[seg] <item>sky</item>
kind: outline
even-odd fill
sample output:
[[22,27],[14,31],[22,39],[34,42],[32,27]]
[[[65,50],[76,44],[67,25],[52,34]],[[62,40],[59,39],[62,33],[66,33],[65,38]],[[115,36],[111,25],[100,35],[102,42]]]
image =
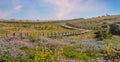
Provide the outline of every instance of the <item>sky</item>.
[[108,14],[112,15],[116,15],[120,14],[120,0],[0,0],[0,19],[15,19],[22,20],[20,19],[25,20],[61,20],[68,19],[83,18],[87,18],[100,16]]

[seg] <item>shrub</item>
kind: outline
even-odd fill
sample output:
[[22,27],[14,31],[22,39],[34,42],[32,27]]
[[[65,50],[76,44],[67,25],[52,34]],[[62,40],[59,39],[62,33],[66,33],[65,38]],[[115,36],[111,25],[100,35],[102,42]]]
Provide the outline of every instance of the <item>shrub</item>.
[[97,38],[101,39],[99,40],[108,39],[112,37],[112,35],[110,32],[106,31],[103,31],[101,30],[95,33],[96,34],[96,38]]
[[37,45],[36,48],[36,52],[34,58],[34,62],[59,62],[60,60],[61,58],[62,60],[62,55],[63,51],[62,53],[63,49],[64,48],[52,49],[49,47],[44,46],[41,44],[43,46],[38,47]]

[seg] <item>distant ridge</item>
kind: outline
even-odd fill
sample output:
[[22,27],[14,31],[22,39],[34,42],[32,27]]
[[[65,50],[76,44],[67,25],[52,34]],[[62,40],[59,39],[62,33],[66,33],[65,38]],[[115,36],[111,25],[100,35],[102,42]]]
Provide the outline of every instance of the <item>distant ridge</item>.
[[101,19],[106,18],[104,19],[108,18],[112,18],[115,17],[116,18],[120,18],[120,15],[106,15],[104,16],[100,16],[88,18],[78,18],[65,20],[22,20],[10,19],[0,19],[0,22],[67,22],[76,21],[80,21],[85,20],[83,21],[87,20],[101,18]]

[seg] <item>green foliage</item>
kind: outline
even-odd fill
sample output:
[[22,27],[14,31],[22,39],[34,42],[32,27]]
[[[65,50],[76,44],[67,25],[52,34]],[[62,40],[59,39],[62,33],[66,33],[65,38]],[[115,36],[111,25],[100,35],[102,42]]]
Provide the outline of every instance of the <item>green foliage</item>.
[[99,38],[100,40],[107,39],[111,38],[112,36],[111,32],[110,34],[109,31],[103,31],[101,30],[95,33],[96,34],[96,38]]
[[116,35],[120,35],[120,24],[111,24],[110,27],[110,31],[111,33]]
[[64,48],[64,52],[63,53],[66,58],[74,59],[77,60],[81,60],[86,61],[90,59],[95,59],[97,57],[95,52],[86,51],[86,48],[83,46],[79,47],[81,46],[77,47],[69,46],[71,47],[66,47]]
[[110,39],[106,39],[103,41],[110,43],[108,44],[113,44],[111,45],[119,48],[120,46],[120,37],[118,36],[114,36]]
[[113,58],[113,60],[117,58],[118,59],[120,59],[120,51],[118,51],[110,45],[111,44],[107,42],[106,47],[105,45],[106,51],[105,49],[107,56],[105,58],[112,60]]
[[4,53],[2,57],[0,58],[0,62],[15,62],[15,59],[7,53]]

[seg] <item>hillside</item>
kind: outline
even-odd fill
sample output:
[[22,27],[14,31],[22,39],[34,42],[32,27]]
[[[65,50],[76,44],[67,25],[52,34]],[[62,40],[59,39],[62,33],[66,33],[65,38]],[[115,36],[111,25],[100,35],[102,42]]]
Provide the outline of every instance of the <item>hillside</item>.
[[44,62],[84,62],[82,61],[91,62],[95,61],[98,62],[110,62],[108,61],[115,62],[119,62],[120,60],[120,38],[119,34],[120,30],[120,16],[116,15],[112,16],[108,15],[107,16],[103,16],[91,18],[86,19],[82,18],[68,20],[50,21],[42,22],[44,21],[22,20],[13,20],[15,19],[9,20],[0,20],[0,62]]

